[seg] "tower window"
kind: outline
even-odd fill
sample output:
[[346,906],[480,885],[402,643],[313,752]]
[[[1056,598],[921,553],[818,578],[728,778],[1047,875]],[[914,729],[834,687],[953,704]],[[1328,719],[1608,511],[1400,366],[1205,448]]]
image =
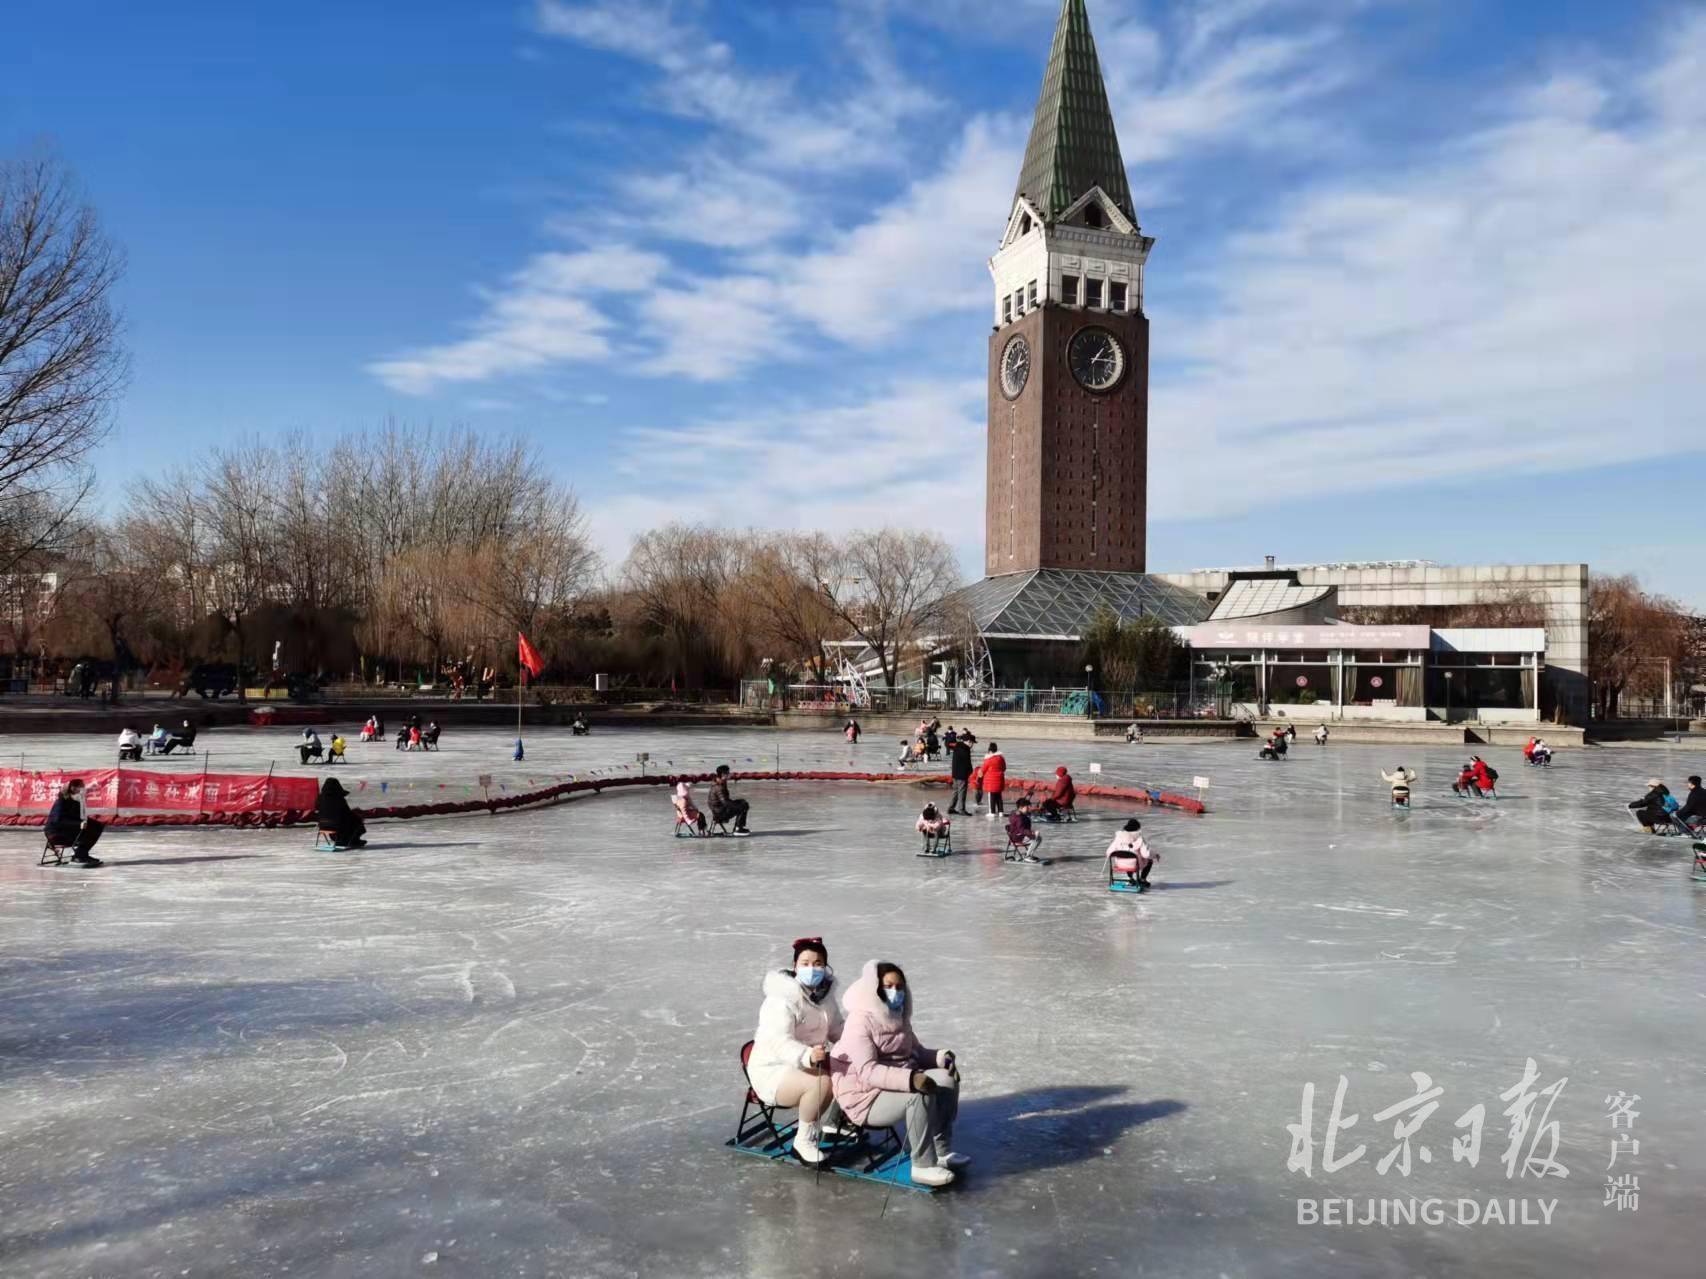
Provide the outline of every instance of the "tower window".
[[1063,275],[1061,285],[1061,300],[1064,305],[1077,306],[1080,302],[1080,277],[1075,275]]
[[1025,311],[1025,306],[1024,291],[1021,289],[1015,291],[1013,296],[1014,310],[1017,315],[1022,316]]
[[1128,292],[1126,283],[1112,280],[1109,285],[1109,306],[1112,311],[1123,312],[1127,309],[1127,296]]
[[1092,228],[1100,228],[1104,226],[1105,222],[1103,211],[1099,205],[1093,202],[1085,207],[1084,218],[1085,225]]
[[1086,283],[1086,305],[1091,308],[1100,309],[1103,305],[1103,289],[1104,281],[1094,278],[1087,278]]
[[1029,234],[1032,229],[1032,221],[1027,213],[1022,215],[1019,230],[1021,236]]
[[1008,296],[1004,296],[1002,301],[1003,319],[1004,324],[1012,323],[1013,318],[1013,313],[1012,298]]
[[1038,282],[1034,280],[1028,283],[1027,292],[1027,305],[1034,309],[1038,303]]

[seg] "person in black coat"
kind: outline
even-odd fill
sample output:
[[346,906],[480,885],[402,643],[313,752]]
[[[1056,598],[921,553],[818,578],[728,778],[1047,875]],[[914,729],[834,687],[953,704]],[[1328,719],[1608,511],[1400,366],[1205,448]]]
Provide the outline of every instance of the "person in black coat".
[[181,730],[170,737],[160,753],[169,755],[176,749],[182,749],[187,753],[192,751],[197,735],[197,731],[187,719],[183,722]]
[[949,749],[953,787],[948,812],[952,814],[970,815],[966,805],[968,784],[973,772],[970,744],[963,737],[957,737]]
[[729,786],[730,767],[725,764],[717,767],[710,793],[710,804],[713,818],[719,823],[734,821],[734,833],[746,834],[750,806],[745,799],[732,797]]
[[48,841],[56,846],[73,848],[73,864],[90,867],[102,866],[103,862],[90,856],[90,850],[99,839],[104,829],[102,822],[85,816],[84,805],[85,784],[80,778],[67,782],[51,808],[45,824],[45,833]]
[[1703,788],[1701,775],[1690,775],[1687,779],[1689,789],[1676,815],[1691,830],[1706,826],[1706,788]]
[[1627,807],[1635,816],[1643,828],[1651,832],[1666,830],[1672,825],[1670,814],[1666,812],[1665,801],[1670,792],[1660,779],[1650,779],[1648,783],[1649,789],[1641,799],[1629,803]]
[[348,804],[347,791],[337,779],[329,777],[322,783],[316,810],[319,829],[330,834],[336,848],[365,847],[365,825]]

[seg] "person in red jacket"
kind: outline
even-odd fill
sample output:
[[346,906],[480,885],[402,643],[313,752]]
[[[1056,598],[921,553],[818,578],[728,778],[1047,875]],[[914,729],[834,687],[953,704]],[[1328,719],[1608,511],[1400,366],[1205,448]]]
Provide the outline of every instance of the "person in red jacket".
[[987,797],[989,806],[988,816],[992,818],[1005,813],[1003,795],[1006,762],[996,742],[991,741],[980,770],[982,793]]
[[1050,794],[1042,804],[1043,819],[1050,822],[1075,821],[1074,807],[1076,795],[1075,787],[1066,766],[1056,768],[1056,779]]
[[1492,796],[1496,798],[1496,788],[1497,775],[1496,771],[1492,769],[1478,756],[1472,756],[1471,762],[1476,786],[1484,796]]

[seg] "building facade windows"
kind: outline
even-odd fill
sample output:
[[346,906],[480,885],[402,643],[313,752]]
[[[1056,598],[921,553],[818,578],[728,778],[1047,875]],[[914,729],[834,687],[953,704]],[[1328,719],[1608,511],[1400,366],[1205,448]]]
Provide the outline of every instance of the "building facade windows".
[[1126,283],[1119,281],[1110,281],[1109,286],[1109,309],[1116,312],[1125,312],[1127,308],[1128,289]]
[[1038,282],[1034,280],[1027,285],[1027,307],[1034,309],[1038,304]]
[[1088,278],[1085,282],[1086,288],[1085,305],[1092,309],[1101,309],[1103,305],[1103,289],[1104,281],[1094,278]]
[[1067,274],[1062,276],[1061,289],[1061,303],[1070,306],[1080,306],[1080,276]]
[[1004,295],[1002,304],[1003,318],[1003,324],[1010,324],[1013,319],[1013,311],[1012,298]]

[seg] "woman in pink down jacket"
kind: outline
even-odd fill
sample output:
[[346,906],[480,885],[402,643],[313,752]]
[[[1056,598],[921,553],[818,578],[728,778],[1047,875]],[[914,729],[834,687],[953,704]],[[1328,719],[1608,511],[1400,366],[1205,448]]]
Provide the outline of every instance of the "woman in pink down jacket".
[[903,971],[895,964],[870,960],[844,996],[845,1027],[830,1057],[835,1100],[852,1122],[883,1129],[904,1122],[910,1148],[912,1181],[941,1187],[954,1181],[954,1170],[969,1164],[969,1157],[952,1152],[951,1139],[958,1104],[959,1076],[952,1052],[927,1049],[920,1044],[911,1028],[912,996]]

